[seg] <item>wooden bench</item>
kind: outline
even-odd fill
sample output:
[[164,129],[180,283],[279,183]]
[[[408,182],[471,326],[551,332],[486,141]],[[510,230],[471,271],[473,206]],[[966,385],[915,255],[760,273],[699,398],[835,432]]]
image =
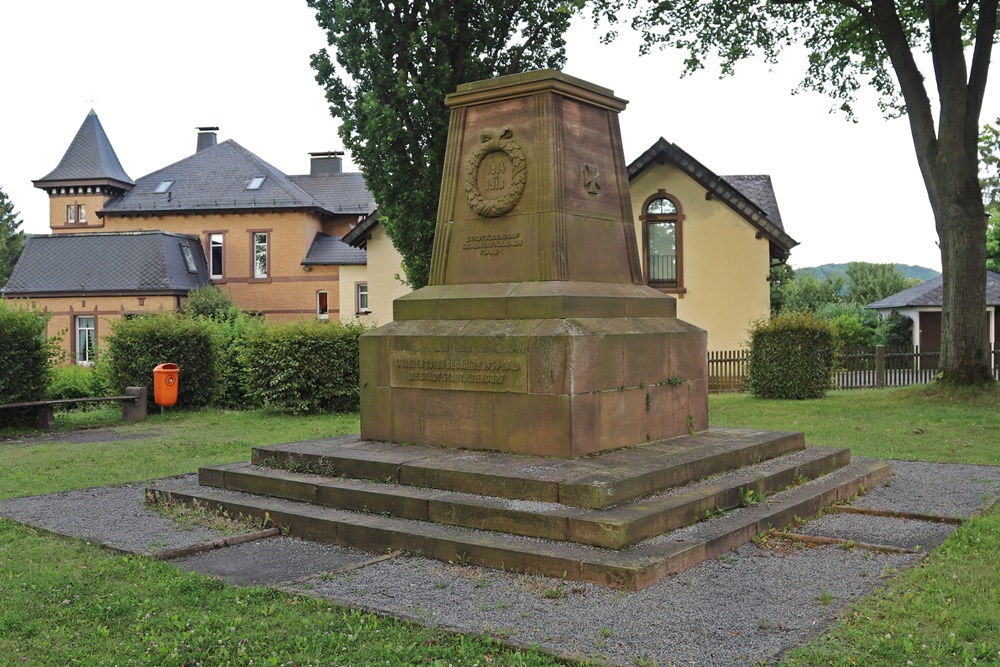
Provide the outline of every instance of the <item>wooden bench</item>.
[[0,410],[11,408],[35,408],[37,412],[37,426],[44,430],[51,430],[55,429],[54,414],[54,406],[64,404],[94,402],[121,401],[122,405],[122,418],[126,421],[140,421],[145,419],[147,414],[146,405],[147,389],[143,387],[126,387],[124,396],[79,398],[21,402],[0,405]]

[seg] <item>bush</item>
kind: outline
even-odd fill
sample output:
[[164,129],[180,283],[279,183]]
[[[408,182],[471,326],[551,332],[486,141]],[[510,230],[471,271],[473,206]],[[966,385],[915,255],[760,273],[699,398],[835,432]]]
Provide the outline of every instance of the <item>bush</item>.
[[130,319],[122,319],[112,323],[103,362],[108,364],[108,374],[113,392],[122,393],[127,386],[147,387],[148,405],[154,406],[153,368],[161,363],[175,363],[179,366],[178,407],[198,407],[212,404],[218,390],[218,358],[216,332],[212,322],[170,313],[140,316]]
[[191,317],[204,317],[218,321],[226,319],[234,307],[231,297],[215,285],[210,285],[189,292],[185,312]]
[[352,412],[359,410],[359,336],[369,329],[361,324],[314,323],[284,324],[266,328],[250,333],[245,339],[240,359],[246,371],[246,387],[264,406],[293,412],[328,411]]
[[829,323],[807,312],[793,312],[782,314],[770,320],[759,320],[750,326],[750,350],[747,373],[747,387],[753,395],[764,398],[796,399],[821,398],[830,386],[834,359],[833,334]]
[[[59,356],[58,340],[44,336],[48,318],[37,311],[12,305],[9,301],[0,298],[0,387],[0,404],[41,400],[45,398],[53,373],[53,363]],[[0,412],[0,426],[31,424],[35,416],[34,411],[4,410]]]
[[217,404],[232,408],[246,408],[261,407],[261,402],[258,397],[247,392],[247,372],[241,360],[247,337],[264,329],[266,324],[261,317],[245,313],[235,308],[231,308],[226,317],[219,320],[216,327],[219,356],[219,368],[220,390]]
[[78,365],[60,366],[55,369],[52,381],[48,390],[48,398],[57,400],[89,397],[93,395],[91,391],[91,368]]
[[877,331],[877,342],[888,347],[908,347],[912,345],[912,332],[913,320],[909,317],[894,311],[880,321]]

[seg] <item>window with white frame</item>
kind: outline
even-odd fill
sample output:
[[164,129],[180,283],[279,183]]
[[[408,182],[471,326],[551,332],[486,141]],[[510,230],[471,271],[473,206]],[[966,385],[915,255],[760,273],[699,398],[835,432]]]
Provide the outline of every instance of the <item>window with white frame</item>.
[[77,316],[75,333],[76,343],[76,360],[79,365],[89,365],[94,361],[95,345],[95,316]]
[[76,216],[75,218],[76,209],[75,205],[67,205],[66,210],[66,220],[67,224],[72,224],[76,222]]
[[362,314],[370,313],[368,294],[368,287],[366,282],[360,282],[356,284],[356,293],[357,313]]
[[317,291],[317,315],[318,319],[325,320],[329,319],[328,292],[325,290]]
[[268,234],[265,232],[253,232],[253,246],[254,278],[267,278],[269,269],[268,264]]
[[85,205],[77,205],[77,219],[79,223],[86,223],[86,210]]
[[222,279],[224,276],[224,234],[210,234],[209,239],[209,253],[210,275],[210,279]]

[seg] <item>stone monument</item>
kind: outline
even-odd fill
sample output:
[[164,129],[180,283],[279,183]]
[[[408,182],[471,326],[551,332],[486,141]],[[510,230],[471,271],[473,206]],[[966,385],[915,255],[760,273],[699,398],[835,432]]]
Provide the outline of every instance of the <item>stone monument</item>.
[[627,103],[606,89],[556,71],[543,70],[462,85],[446,99],[451,115],[429,285],[395,301],[392,322],[361,337],[361,437],[366,439],[572,458],[707,429],[707,333],[676,318],[676,300],[643,284],[617,115]]

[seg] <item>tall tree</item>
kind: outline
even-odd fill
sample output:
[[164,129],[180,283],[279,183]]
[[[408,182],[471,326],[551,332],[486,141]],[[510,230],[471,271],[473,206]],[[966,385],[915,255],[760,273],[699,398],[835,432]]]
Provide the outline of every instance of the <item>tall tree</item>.
[[339,135],[365,174],[366,183],[378,203],[381,221],[402,258],[407,280],[414,289],[427,284],[448,128],[448,112],[442,100],[461,83],[545,67],[560,68],[565,60],[563,36],[572,15],[571,3],[560,0],[412,0],[405,2],[382,0],[308,0],[334,51],[335,63],[325,48],[311,58],[317,81],[325,88],[332,115],[342,120]]
[[859,306],[864,306],[889,296],[920,283],[919,279],[908,279],[891,264],[880,264],[861,262],[852,262],[846,267],[847,283],[847,297],[848,301]]
[[0,187],[0,287],[7,282],[21,252],[23,246],[24,234],[19,228],[21,224],[13,204],[5,192]]
[[[852,116],[858,90],[868,85],[878,92],[880,108],[889,115],[907,114],[918,163],[932,208],[939,239],[944,279],[941,367],[944,381],[955,384],[977,384],[992,381],[983,331],[985,303],[985,235],[977,153],[980,116],[997,29],[997,0],[672,0],[643,0],[641,12],[630,23],[643,34],[646,51],[656,45],[686,50],[685,74],[703,68],[705,58],[713,52],[719,57],[723,74],[732,74],[737,61],[759,54],[773,64],[787,46],[801,42],[809,52],[808,68],[801,86],[831,95],[848,116]],[[597,14],[616,22],[622,6],[634,7],[639,0],[594,0]],[[929,51],[932,72],[926,77],[917,62],[921,55]],[[928,92],[926,82],[935,84]]]

